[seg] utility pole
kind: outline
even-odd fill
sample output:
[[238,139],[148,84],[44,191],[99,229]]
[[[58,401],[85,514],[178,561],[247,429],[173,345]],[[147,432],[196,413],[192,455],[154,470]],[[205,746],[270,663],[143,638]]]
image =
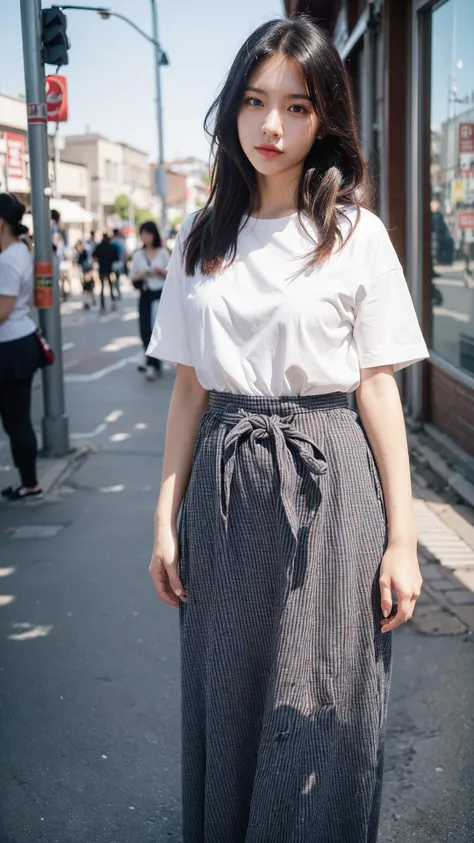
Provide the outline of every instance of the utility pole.
[[156,176],[156,182],[157,194],[161,200],[161,234],[166,242],[168,232],[167,206],[166,203],[167,196],[166,183],[166,177],[164,165],[164,149],[163,126],[162,100],[161,85],[161,67],[164,55],[159,43],[158,18],[158,0],[151,0],[153,31],[153,36],[155,56],[156,90],[156,99],[158,142],[158,156]]
[[35,258],[35,290],[41,330],[55,354],[55,364],[42,369],[43,385],[43,405],[42,434],[44,455],[50,457],[63,455],[69,452],[68,420],[65,411],[63,375],[61,326],[58,273],[52,271],[52,250],[49,199],[51,194],[48,169],[47,122],[45,75],[42,60],[42,23],[41,0],[20,0],[28,126],[28,139],[32,209],[34,228]]

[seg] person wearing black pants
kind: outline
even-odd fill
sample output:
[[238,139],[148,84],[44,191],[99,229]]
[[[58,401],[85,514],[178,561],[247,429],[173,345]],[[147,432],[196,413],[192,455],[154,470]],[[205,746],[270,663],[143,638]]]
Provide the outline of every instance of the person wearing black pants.
[[[139,321],[140,335],[145,353],[151,339],[153,325],[152,324],[152,318],[153,302],[161,300],[161,290],[157,291],[146,289],[141,292],[139,303]],[[146,363],[147,369],[150,367],[154,368],[157,374],[161,374],[161,361],[157,360],[146,355]]]
[[[14,465],[19,473],[22,485],[26,490],[38,490],[38,484],[36,470],[37,448],[36,436],[31,421],[31,395],[33,375],[0,384],[0,416],[5,432],[9,438]],[[13,487],[9,487],[1,492],[6,497],[12,497]]]
[[36,336],[36,326],[28,314],[33,302],[33,259],[27,247],[19,238],[24,207],[16,198],[4,193],[0,195],[0,420],[9,439],[14,464],[20,474],[20,484],[8,486],[1,493],[7,500],[18,500],[37,497],[42,494],[36,473],[37,443],[31,420],[31,393],[33,376],[40,364],[40,349]]
[[139,323],[140,335],[146,357],[146,379],[151,381],[161,373],[161,361],[146,354],[152,333],[155,307],[155,302],[160,300],[167,272],[167,267],[169,260],[169,251],[163,247],[160,234],[155,223],[151,221],[143,223],[140,229],[140,234],[143,244],[143,248],[137,250],[133,257],[131,276],[134,287],[140,290],[139,311]]
[[102,240],[95,248],[93,252],[93,258],[99,263],[99,274],[101,286],[100,297],[100,309],[101,313],[105,313],[105,302],[104,291],[105,283],[108,282],[110,291],[111,305],[112,310],[116,310],[116,299],[114,287],[114,283],[111,277],[113,270],[113,264],[119,259],[118,251],[115,245],[111,243],[108,233],[104,232]]

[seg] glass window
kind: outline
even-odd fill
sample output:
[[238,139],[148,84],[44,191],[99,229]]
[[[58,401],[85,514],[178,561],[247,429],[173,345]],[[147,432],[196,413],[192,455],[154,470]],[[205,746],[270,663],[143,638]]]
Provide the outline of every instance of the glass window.
[[431,343],[433,350],[452,364],[470,374],[474,374],[474,54],[472,43],[474,28],[474,3],[470,0],[448,0],[437,5],[432,12],[431,41],[431,84],[430,213],[431,247],[430,261],[431,273]]

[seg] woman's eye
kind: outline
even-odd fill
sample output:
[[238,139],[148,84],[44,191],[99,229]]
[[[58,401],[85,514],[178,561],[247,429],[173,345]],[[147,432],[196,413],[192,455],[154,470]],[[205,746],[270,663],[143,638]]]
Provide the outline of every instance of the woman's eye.
[[245,104],[252,106],[258,106],[262,105],[262,101],[255,97],[249,97],[244,100]]
[[307,109],[303,106],[298,104],[291,105],[291,109],[295,109],[297,110],[292,112],[298,114],[307,113]]

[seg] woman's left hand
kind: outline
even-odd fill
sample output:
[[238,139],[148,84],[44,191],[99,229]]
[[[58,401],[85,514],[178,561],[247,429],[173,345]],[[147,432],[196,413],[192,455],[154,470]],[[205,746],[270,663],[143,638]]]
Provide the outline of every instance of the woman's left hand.
[[[411,619],[415,608],[416,601],[419,597],[422,583],[416,548],[410,545],[404,546],[395,544],[388,547],[384,555],[381,566],[380,575],[381,607],[384,618],[381,622],[383,632],[389,632]],[[393,617],[389,618],[392,608],[392,591],[396,592],[398,600],[397,614]]]

